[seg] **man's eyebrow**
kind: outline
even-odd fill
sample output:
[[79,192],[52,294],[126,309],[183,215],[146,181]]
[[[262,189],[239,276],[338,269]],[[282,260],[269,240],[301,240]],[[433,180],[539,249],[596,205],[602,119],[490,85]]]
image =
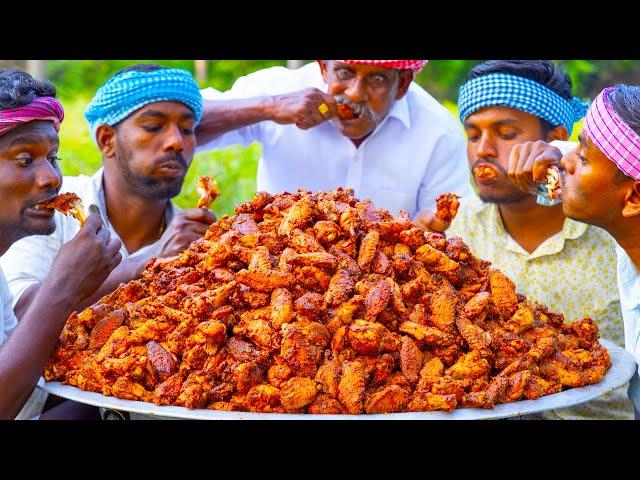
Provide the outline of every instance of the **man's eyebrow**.
[[[514,119],[502,119],[504,120],[499,120],[490,124],[490,126],[494,128],[506,125],[511,126],[516,126],[518,125],[518,121]],[[463,125],[466,128],[477,128],[477,126],[473,123],[467,120],[466,119]]]
[[152,110],[147,110],[139,115],[138,117],[139,119],[143,119],[148,117],[159,118],[165,119],[168,116],[166,114],[160,111]]
[[[153,118],[157,118],[164,119],[169,118],[167,114],[163,112],[154,110],[147,110],[139,115],[137,119]],[[195,118],[195,114],[191,111],[183,113],[181,117],[183,119],[190,119]]]

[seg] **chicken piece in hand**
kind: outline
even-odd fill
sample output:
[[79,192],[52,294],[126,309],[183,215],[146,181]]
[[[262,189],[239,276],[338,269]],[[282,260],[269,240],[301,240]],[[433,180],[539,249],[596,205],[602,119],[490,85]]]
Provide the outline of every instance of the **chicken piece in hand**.
[[71,215],[79,221],[81,226],[83,225],[86,219],[81,199],[74,193],[69,192],[61,194],[49,201],[38,204],[37,207],[48,209],[54,209],[66,215]]
[[446,193],[438,196],[436,200],[436,217],[449,224],[455,217],[457,213],[459,206],[459,200],[460,196],[456,194],[452,193]]
[[208,209],[213,202],[217,197],[219,195],[219,191],[217,187],[217,182],[209,176],[201,176],[197,182],[197,191],[200,197],[197,204],[197,208]]

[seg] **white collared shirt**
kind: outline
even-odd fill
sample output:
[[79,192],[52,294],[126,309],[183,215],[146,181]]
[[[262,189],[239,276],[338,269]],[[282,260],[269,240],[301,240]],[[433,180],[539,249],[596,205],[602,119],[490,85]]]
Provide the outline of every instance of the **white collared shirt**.
[[[0,265],[6,276],[10,291],[13,296],[13,309],[24,292],[32,285],[44,280],[57,253],[64,244],[73,239],[80,229],[78,221],[74,218],[55,212],[55,219],[56,228],[54,233],[48,236],[36,235],[26,237],[14,243],[10,248],[0,259]],[[87,215],[90,204],[94,204],[99,207],[105,227],[109,229],[112,238],[120,238],[108,218],[103,186],[103,169],[101,168],[92,176],[65,176],[60,193],[69,192],[76,193],[82,200]],[[123,259],[143,255],[156,245],[160,240],[154,243],[146,246],[131,254],[126,249],[123,242],[120,252]],[[166,211],[166,224],[168,225],[178,208],[170,202],[170,207]]]
[[[229,132],[201,147],[199,151],[237,144],[248,145],[254,141],[262,143],[263,155],[258,164],[257,189],[275,193],[286,191],[294,192],[299,188],[315,191],[332,189],[340,186],[353,188],[357,197],[363,199],[370,198],[377,207],[385,208],[395,214],[401,209],[407,211],[412,217],[421,210],[434,210],[436,197],[441,193],[454,192],[464,196],[471,193],[466,155],[466,143],[460,126],[452,114],[413,81],[406,95],[394,103],[389,113],[366,140],[358,148],[329,121],[307,130],[300,129],[294,125],[282,125],[272,121],[265,121]],[[209,88],[202,91],[203,99],[236,99],[288,93],[311,87],[326,91],[327,87],[322,78],[317,61],[295,70],[278,67],[265,69],[237,79],[230,91],[222,92]]]
[[640,411],[640,295],[640,272],[626,252],[619,245],[616,248],[618,263],[617,271],[621,305],[624,324],[625,349],[633,355],[639,368],[630,383],[629,394],[630,399],[634,402],[636,409]]

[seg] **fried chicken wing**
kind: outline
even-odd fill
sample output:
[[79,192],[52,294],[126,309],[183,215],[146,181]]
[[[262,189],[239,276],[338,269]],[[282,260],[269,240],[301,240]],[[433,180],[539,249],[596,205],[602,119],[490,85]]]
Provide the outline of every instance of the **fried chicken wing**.
[[439,195],[436,199],[436,217],[442,220],[447,223],[450,223],[455,217],[457,213],[459,206],[459,200],[460,196],[452,193],[447,193]]
[[403,411],[409,402],[410,398],[410,392],[403,388],[397,385],[389,385],[381,387],[378,391],[367,396],[365,403],[365,409],[366,413],[373,414],[390,413]]
[[48,209],[54,209],[65,215],[71,215],[78,220],[81,226],[85,223],[86,218],[82,201],[75,193],[67,192],[59,195],[50,201],[39,203],[36,207]]
[[518,301],[515,290],[515,284],[499,270],[495,269],[490,269],[489,274],[489,278],[492,297],[493,302],[499,312],[505,320],[510,318],[515,312],[517,307]]
[[208,209],[218,196],[219,192],[217,186],[217,182],[209,176],[203,176],[198,179],[196,188],[199,198],[197,205],[197,209],[198,208]]
[[313,402],[318,392],[315,381],[309,378],[303,377],[293,377],[283,383],[280,390],[280,401],[285,410],[289,412],[294,412],[303,408]]
[[345,361],[342,367],[342,374],[338,388],[338,398],[349,414],[358,414],[362,412],[364,408],[366,382],[364,366],[360,361]]

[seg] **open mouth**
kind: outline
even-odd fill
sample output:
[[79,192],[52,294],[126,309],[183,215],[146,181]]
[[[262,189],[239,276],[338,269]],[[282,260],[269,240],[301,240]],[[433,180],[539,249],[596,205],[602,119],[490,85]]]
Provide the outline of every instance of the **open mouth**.
[[493,165],[486,163],[481,163],[476,165],[473,169],[473,174],[476,179],[482,182],[489,182],[497,178],[499,173],[497,169]]
[[341,98],[336,98],[337,106],[337,111],[336,115],[340,120],[346,121],[358,119],[364,115],[365,111],[361,106],[347,103],[347,101]]
[[51,205],[52,200],[56,199],[56,195],[47,199],[45,199],[27,208],[34,210],[49,211],[53,211],[55,207]]

